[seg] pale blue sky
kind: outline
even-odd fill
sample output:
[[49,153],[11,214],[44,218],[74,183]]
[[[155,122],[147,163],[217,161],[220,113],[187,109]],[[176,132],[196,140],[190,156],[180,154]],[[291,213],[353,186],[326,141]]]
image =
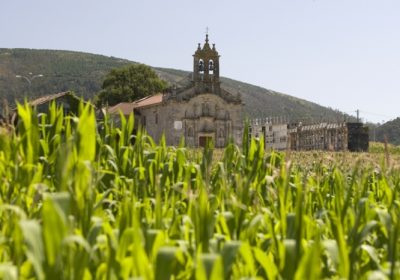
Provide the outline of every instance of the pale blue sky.
[[36,48],[74,50],[124,58],[156,66],[192,70],[192,55],[198,43],[204,40],[205,27],[209,27],[210,40],[215,44],[221,55],[221,75],[285,93],[350,113],[360,108],[362,118],[375,122],[392,119],[400,115],[400,0],[250,0],[246,1],[210,0],[199,1],[185,0],[107,0],[0,0],[0,47]]

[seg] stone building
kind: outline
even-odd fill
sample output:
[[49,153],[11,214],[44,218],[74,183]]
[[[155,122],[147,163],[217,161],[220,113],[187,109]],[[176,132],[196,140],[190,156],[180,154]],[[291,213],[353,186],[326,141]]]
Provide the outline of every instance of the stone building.
[[302,123],[294,124],[290,124],[284,118],[274,117],[276,118],[254,119],[250,121],[249,133],[251,137],[264,137],[265,145],[265,149],[282,150],[288,149],[293,150],[319,150],[342,151],[367,151],[369,141],[368,128],[361,123],[341,122],[343,123],[323,123],[303,125]]
[[310,125],[305,125],[299,124],[290,128],[288,131],[289,146],[291,150],[313,150],[350,151],[368,151],[369,137],[368,132],[368,128],[361,123],[341,122],[343,123],[322,123]]
[[288,123],[286,118],[278,117],[269,117],[271,118],[254,119],[250,121],[249,126],[250,124],[249,131],[250,135],[257,138],[263,136],[264,138],[264,146],[266,149],[279,150],[284,150],[288,148],[288,143],[287,139],[288,133]]
[[193,75],[190,87],[169,93],[161,93],[146,97],[132,103],[136,121],[147,130],[148,134],[158,141],[164,133],[168,145],[177,145],[184,136],[186,145],[194,147],[204,146],[207,140],[213,140],[215,147],[224,147],[231,139],[237,144],[241,144],[243,126],[242,121],[242,103],[240,95],[232,93],[221,87],[219,55],[214,45],[210,46],[207,33],[204,45],[199,45],[193,56]]
[[335,150],[333,151],[347,150],[348,148],[347,142],[348,136],[348,132],[347,128],[346,123],[323,123],[307,125],[302,125],[300,122],[298,125],[291,127],[288,131],[289,146],[291,150]]

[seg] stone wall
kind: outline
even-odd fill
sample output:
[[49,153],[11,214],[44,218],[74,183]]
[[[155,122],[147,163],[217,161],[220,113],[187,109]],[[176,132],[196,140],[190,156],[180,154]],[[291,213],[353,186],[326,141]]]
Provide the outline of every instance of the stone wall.
[[158,141],[164,132],[168,145],[178,145],[181,138],[185,137],[186,146],[195,147],[201,146],[201,139],[212,139],[216,147],[224,147],[228,142],[231,137],[237,145],[241,144],[243,126],[242,125],[242,104],[226,102],[224,99],[214,94],[200,94],[187,101],[168,100],[160,104],[136,109],[140,116],[137,117],[142,125],[144,125],[149,135]]

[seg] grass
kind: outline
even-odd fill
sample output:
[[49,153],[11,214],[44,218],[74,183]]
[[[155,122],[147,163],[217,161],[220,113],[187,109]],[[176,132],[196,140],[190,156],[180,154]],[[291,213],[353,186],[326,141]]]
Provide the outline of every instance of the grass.
[[388,162],[384,154],[325,153],[321,152],[289,153],[265,152],[262,141],[249,140],[240,148],[230,143],[224,150],[214,151],[210,146],[199,152],[183,147],[167,147],[164,140],[157,144],[141,130],[132,138],[134,120],[122,118],[121,127],[116,127],[107,119],[97,124],[92,107],[81,105],[79,117],[64,116],[61,108],[51,107],[48,114],[37,115],[28,105],[18,105],[19,123],[15,132],[0,134],[0,277],[6,279],[240,279],[398,279],[400,275],[398,250],[400,223],[400,174],[393,155]]

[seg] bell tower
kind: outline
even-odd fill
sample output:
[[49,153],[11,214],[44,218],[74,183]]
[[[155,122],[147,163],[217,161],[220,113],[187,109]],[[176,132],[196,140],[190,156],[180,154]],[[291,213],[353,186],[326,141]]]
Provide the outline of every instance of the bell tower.
[[215,44],[212,44],[212,49],[210,46],[207,31],[204,45],[201,48],[200,42],[196,51],[193,56],[194,60],[193,65],[193,81],[195,86],[195,90],[196,94],[205,93],[209,93],[220,94],[219,65],[219,55],[215,47]]

